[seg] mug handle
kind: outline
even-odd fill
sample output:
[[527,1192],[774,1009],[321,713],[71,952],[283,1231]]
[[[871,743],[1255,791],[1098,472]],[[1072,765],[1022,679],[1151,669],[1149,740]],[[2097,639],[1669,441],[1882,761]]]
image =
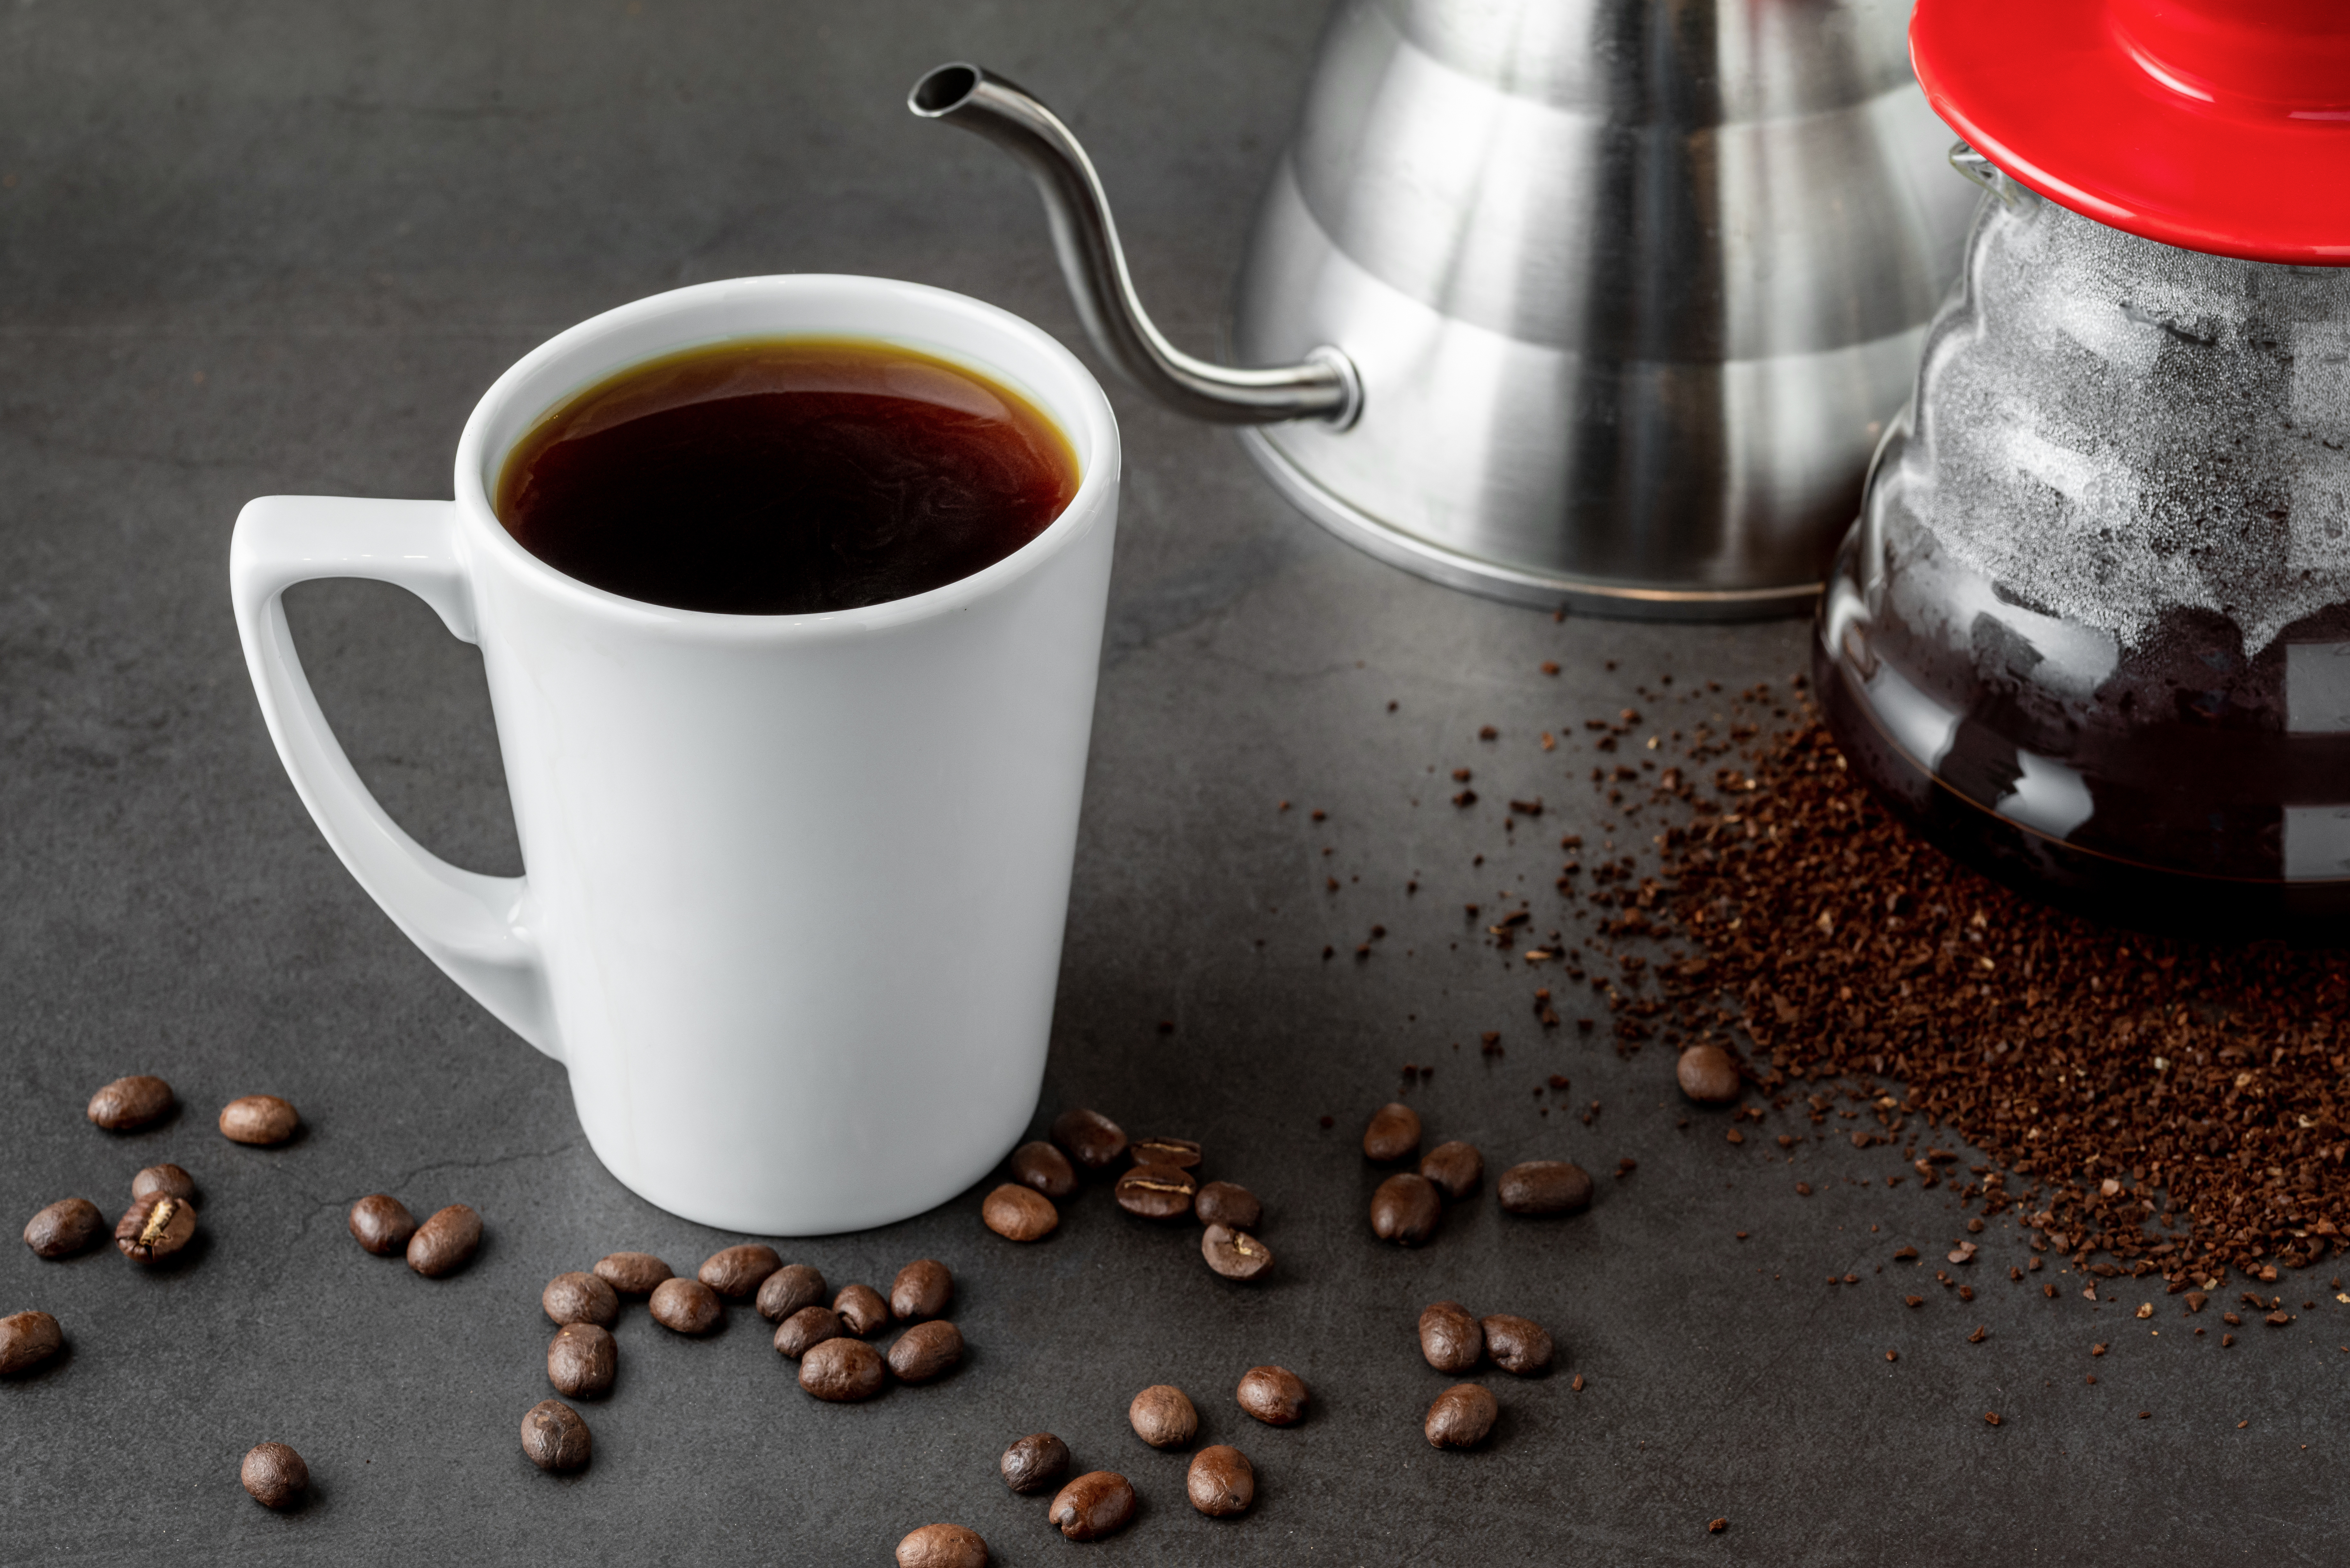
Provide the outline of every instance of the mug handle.
[[278,754],[304,804],[348,870],[406,935],[466,992],[535,1047],[562,1060],[539,951],[532,935],[532,896],[527,877],[495,877],[461,869],[432,855],[393,822],[359,778],[327,722],[299,661],[282,602],[283,591],[301,581],[336,577],[371,578],[406,588],[434,608],[451,633],[469,644],[478,640],[471,584],[457,542],[457,505],[453,503],[273,495],[250,502],[238,515],[230,553],[231,589],[239,632],[253,682]]

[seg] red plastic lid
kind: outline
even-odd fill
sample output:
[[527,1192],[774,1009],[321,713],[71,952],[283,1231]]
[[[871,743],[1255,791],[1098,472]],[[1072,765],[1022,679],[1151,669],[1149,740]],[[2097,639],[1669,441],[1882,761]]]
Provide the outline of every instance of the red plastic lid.
[[1917,0],[1910,33],[1913,63],[1933,109],[1970,145],[2010,176],[2064,206],[2129,233],[2197,251],[2272,262],[2350,265],[2350,0]]

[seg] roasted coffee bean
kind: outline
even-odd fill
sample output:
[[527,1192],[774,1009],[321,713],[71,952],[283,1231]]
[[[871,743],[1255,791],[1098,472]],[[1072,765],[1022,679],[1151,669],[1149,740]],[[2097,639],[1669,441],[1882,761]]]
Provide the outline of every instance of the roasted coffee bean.
[[1113,1192],[1121,1209],[1141,1217],[1157,1220],[1179,1219],[1191,1213],[1198,1190],[1193,1178],[1184,1169],[1170,1166],[1149,1165],[1133,1167],[1118,1177]]
[[885,1381],[885,1364],[880,1353],[861,1340],[837,1336],[813,1346],[801,1359],[798,1381],[803,1390],[818,1398],[837,1402],[860,1401],[880,1393]]
[[161,1078],[148,1075],[133,1075],[115,1080],[100,1088],[88,1102],[86,1113],[88,1120],[105,1130],[119,1132],[137,1131],[155,1124],[170,1115],[177,1104],[172,1087]]
[[1052,1432],[1037,1432],[1017,1439],[1006,1449],[1000,1460],[1000,1470],[1010,1490],[1021,1494],[1034,1493],[1055,1485],[1066,1472],[1071,1458],[1066,1445]]
[[476,1253],[483,1235],[483,1223],[477,1212],[465,1204],[452,1204],[430,1216],[417,1230],[407,1244],[406,1259],[412,1270],[428,1278],[442,1278],[463,1268]]
[[166,1163],[143,1168],[133,1177],[131,1197],[138,1199],[158,1193],[191,1202],[195,1195],[195,1185],[190,1174],[175,1164]]
[[839,1317],[846,1331],[860,1337],[868,1337],[883,1329],[889,1322],[889,1310],[887,1303],[870,1287],[858,1282],[842,1288],[831,1303],[832,1309]]
[[645,1252],[625,1251],[613,1253],[598,1261],[592,1271],[622,1296],[647,1296],[663,1282],[674,1276],[668,1263],[655,1256]]
[[1540,1159],[1517,1165],[1505,1171],[1496,1185],[1500,1206],[1509,1212],[1523,1215],[1542,1216],[1579,1213],[1589,1207],[1594,1186],[1588,1174],[1574,1163]]
[[255,1446],[244,1457],[240,1466],[240,1481],[254,1500],[273,1510],[284,1510],[296,1505],[307,1491],[310,1478],[305,1459],[289,1445],[267,1441]]
[[931,1320],[908,1328],[891,1345],[886,1357],[889,1370],[901,1381],[914,1385],[931,1381],[959,1365],[963,1354],[963,1339],[953,1324],[941,1320]]
[[119,1220],[114,1231],[117,1247],[129,1259],[144,1265],[167,1260],[182,1251],[196,1231],[196,1210],[184,1201],[160,1195],[136,1200]]
[[1453,1140],[1440,1145],[1422,1158],[1419,1167],[1419,1174],[1432,1183],[1446,1199],[1458,1200],[1471,1193],[1481,1183],[1484,1165],[1479,1149],[1467,1142]]
[[1255,1279],[1269,1271],[1274,1260],[1269,1249],[1257,1238],[1222,1224],[1211,1224],[1202,1234],[1201,1253],[1211,1269],[1222,1277],[1243,1281]]
[[1408,1246],[1420,1245],[1433,1234],[1441,1217],[1441,1201],[1435,1185],[1417,1174],[1401,1173],[1389,1177],[1375,1192],[1370,1208],[1371,1227],[1379,1239]]
[[560,1326],[548,1345],[546,1369],[549,1381],[561,1393],[569,1397],[598,1398],[609,1392],[617,1372],[617,1342],[608,1329],[591,1322],[570,1322]]
[[1276,1426],[1293,1426],[1303,1420],[1309,1397],[1305,1384],[1296,1374],[1280,1366],[1267,1365],[1251,1368],[1241,1379],[1236,1391],[1236,1401],[1243,1411],[1263,1423]]
[[897,1568],[988,1568],[990,1554],[983,1536],[966,1527],[950,1523],[932,1523],[911,1532],[901,1540],[896,1550]]
[[1737,1065],[1726,1051],[1713,1044],[1693,1044],[1682,1052],[1676,1066],[1676,1077],[1681,1090],[1690,1100],[1707,1105],[1720,1105],[1736,1102],[1743,1091]]
[[700,1281],[725,1299],[739,1300],[753,1297],[763,1282],[783,1265],[781,1258],[771,1246],[758,1243],[745,1243],[721,1250],[704,1262],[696,1273]]
[[656,1285],[649,1300],[649,1311],[655,1322],[681,1334],[702,1334],[717,1325],[723,1314],[723,1304],[716,1292],[700,1280],[673,1276]]
[[1056,1117],[1050,1129],[1051,1139],[1078,1165],[1097,1172],[1110,1168],[1128,1147],[1128,1137],[1116,1123],[1092,1110],[1072,1109]]
[[1125,1477],[1110,1471],[1097,1471],[1079,1476],[1062,1488],[1050,1505],[1048,1517],[1067,1539],[1083,1542],[1103,1538],[1124,1528],[1134,1517],[1137,1501],[1133,1488]]
[[64,1348],[61,1332],[56,1318],[43,1311],[22,1311],[0,1319],[0,1376],[11,1376],[27,1371],[47,1361]]
[[353,1204],[348,1217],[348,1231],[362,1248],[373,1255],[385,1256],[403,1252],[419,1228],[404,1204],[386,1194],[374,1194],[361,1198]]
[[285,1143],[294,1136],[301,1124],[295,1107],[287,1101],[276,1096],[255,1095],[233,1100],[220,1111],[217,1126],[221,1133],[234,1142],[256,1147],[271,1147]]
[[1485,1351],[1484,1337],[1479,1321],[1456,1301],[1440,1301],[1423,1309],[1417,1324],[1419,1342],[1424,1357],[1438,1371],[1458,1374],[1474,1368]]
[[1152,1137],[1134,1140],[1128,1152],[1135,1166],[1162,1165],[1185,1169],[1194,1168],[1201,1163],[1201,1147],[1196,1141],[1176,1137]]
[[1238,1231],[1254,1231],[1262,1224],[1262,1205],[1253,1193],[1239,1185],[1222,1181],[1211,1181],[1200,1187],[1194,1199],[1193,1215],[1203,1224],[1221,1225]]
[[1194,1509],[1212,1518],[1235,1517],[1247,1511],[1254,1499],[1254,1478],[1252,1464],[1239,1449],[1226,1445],[1214,1445],[1201,1450],[1191,1463],[1187,1475],[1187,1494]]
[[1144,1389],[1130,1401],[1128,1415],[1134,1431],[1147,1443],[1156,1449],[1180,1448],[1190,1443],[1198,1432],[1198,1412],[1183,1391],[1171,1386],[1159,1385]]
[[891,1315],[899,1321],[917,1321],[941,1316],[953,1298],[953,1277],[944,1264],[928,1259],[912,1262],[901,1269],[894,1281],[889,1303]]
[[787,1264],[771,1273],[760,1285],[755,1299],[756,1311],[770,1321],[782,1322],[809,1305],[820,1305],[831,1293],[820,1271],[806,1264]]
[[819,1343],[839,1336],[846,1332],[837,1314],[828,1307],[812,1303],[796,1311],[779,1324],[773,1337],[774,1348],[781,1355],[796,1360]]
[[990,1230],[1015,1242],[1035,1242],[1051,1232],[1058,1225],[1058,1211],[1051,1201],[1030,1188],[1005,1182],[993,1189],[983,1202],[983,1220]]
[[573,1272],[556,1275],[542,1291],[542,1307],[550,1320],[558,1324],[588,1324],[608,1328],[619,1319],[619,1297],[608,1282],[591,1273]]
[[1418,1150],[1423,1134],[1419,1116],[1408,1106],[1392,1102],[1373,1114],[1363,1137],[1362,1147],[1367,1158],[1384,1163],[1405,1159]]
[[586,1468],[592,1455],[592,1437],[586,1422],[574,1409],[558,1400],[546,1399],[533,1407],[522,1419],[521,1437],[524,1451],[532,1463],[544,1471],[567,1472]]
[[1480,1385],[1462,1383],[1447,1389],[1431,1404],[1424,1423],[1424,1436],[1432,1446],[1441,1449],[1466,1449],[1484,1440],[1498,1416],[1498,1406],[1493,1397]]
[[1533,1321],[1508,1314],[1490,1314],[1481,1320],[1485,1349],[1494,1363],[1507,1372],[1521,1376],[1534,1375],[1550,1367],[1555,1351],[1549,1333]]
[[1076,1189],[1077,1175],[1068,1158],[1050,1142],[1033,1141],[1016,1147],[1010,1158],[1009,1168],[1014,1180],[1054,1199],[1066,1198]]
[[30,1219],[23,1233],[26,1244],[39,1258],[55,1259],[73,1255],[90,1247],[105,1233],[102,1213],[94,1203],[80,1198],[68,1198],[47,1205]]

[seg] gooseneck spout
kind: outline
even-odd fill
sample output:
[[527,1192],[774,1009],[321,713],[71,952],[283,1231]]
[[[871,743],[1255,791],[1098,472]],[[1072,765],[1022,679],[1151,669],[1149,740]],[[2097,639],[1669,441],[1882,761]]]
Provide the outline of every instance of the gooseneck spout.
[[1097,171],[1076,137],[1048,108],[1019,87],[974,65],[957,63],[934,67],[916,83],[907,103],[915,115],[949,123],[993,141],[1026,166],[1044,197],[1060,262],[1085,326],[1098,349],[1135,383],[1180,412],[1212,423],[1257,424],[1311,418],[1349,427],[1361,411],[1361,382],[1350,359],[1335,347],[1317,348],[1299,364],[1261,369],[1232,369],[1193,358],[1174,348],[1152,323],[1138,297]]

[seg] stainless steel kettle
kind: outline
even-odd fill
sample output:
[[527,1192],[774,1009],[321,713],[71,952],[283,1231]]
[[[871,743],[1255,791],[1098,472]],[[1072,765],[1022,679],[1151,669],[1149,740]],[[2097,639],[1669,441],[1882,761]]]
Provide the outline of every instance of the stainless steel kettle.
[[1157,332],[1135,294],[1097,176],[1072,133],[1035,97],[972,64],[943,65],[915,85],[910,109],[990,137],[1026,163],[1044,193],[1064,268],[1096,344],[1140,385],[1189,414],[1250,428],[1246,447],[1285,495],[1316,521],[1381,558],[1438,581],[1510,600],[1646,618],[1723,618],[1805,608],[1856,507],[1871,449],[1908,392],[1926,325],[1954,276],[1975,193],[1943,163],[1950,135],[1926,106],[1906,60],[1907,0],[1347,0],[1326,35],[1300,124],[1265,196],[1240,285],[1232,346],[1242,370],[1183,355]]

